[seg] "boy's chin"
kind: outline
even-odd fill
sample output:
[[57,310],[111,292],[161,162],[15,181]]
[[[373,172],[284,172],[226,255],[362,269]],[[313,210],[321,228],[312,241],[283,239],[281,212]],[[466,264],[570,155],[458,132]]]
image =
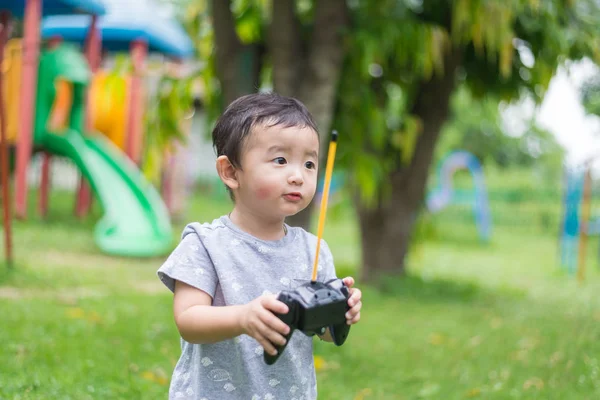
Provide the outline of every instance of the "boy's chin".
[[305,209],[306,209],[306,207],[302,207],[294,211],[289,211],[284,213],[284,218],[292,217],[293,216],[298,214]]

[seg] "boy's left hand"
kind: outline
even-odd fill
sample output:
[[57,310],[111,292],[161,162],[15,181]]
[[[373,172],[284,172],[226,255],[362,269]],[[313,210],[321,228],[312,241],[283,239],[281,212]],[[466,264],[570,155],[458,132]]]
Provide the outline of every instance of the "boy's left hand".
[[360,310],[362,306],[362,302],[361,300],[362,294],[359,288],[352,288],[355,282],[352,277],[347,277],[343,279],[344,284],[349,288],[350,293],[350,297],[348,301],[349,309],[346,314],[347,324],[350,325],[357,323],[360,319]]

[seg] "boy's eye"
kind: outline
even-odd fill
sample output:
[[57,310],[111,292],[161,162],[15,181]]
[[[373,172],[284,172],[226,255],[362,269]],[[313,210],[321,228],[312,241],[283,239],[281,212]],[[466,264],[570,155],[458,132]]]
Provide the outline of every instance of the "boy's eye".
[[276,164],[283,165],[287,163],[286,159],[282,157],[278,157],[273,160]]
[[315,163],[311,161],[309,161],[305,163],[305,167],[308,169],[315,169]]

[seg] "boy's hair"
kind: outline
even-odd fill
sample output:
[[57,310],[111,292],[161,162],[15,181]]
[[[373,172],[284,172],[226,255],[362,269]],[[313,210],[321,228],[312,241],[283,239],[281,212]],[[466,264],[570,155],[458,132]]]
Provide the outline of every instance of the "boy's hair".
[[278,125],[285,127],[309,127],[318,134],[317,126],[307,108],[297,99],[283,96],[271,92],[269,93],[258,93],[242,96],[232,102],[218,120],[212,132],[213,142],[217,157],[223,155],[227,156],[232,165],[237,168],[241,168],[241,151],[248,137],[256,126],[272,127]]

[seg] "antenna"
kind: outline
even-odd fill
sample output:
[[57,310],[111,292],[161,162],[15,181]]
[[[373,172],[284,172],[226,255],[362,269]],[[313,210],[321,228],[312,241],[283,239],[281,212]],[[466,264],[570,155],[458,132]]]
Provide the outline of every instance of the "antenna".
[[315,283],[317,278],[319,253],[320,253],[320,245],[324,226],[331,180],[337,144],[337,138],[338,134],[337,131],[333,130],[331,136],[326,167],[323,191],[321,202],[319,219],[318,223],[317,240],[317,244],[314,263],[312,273],[311,283]]

